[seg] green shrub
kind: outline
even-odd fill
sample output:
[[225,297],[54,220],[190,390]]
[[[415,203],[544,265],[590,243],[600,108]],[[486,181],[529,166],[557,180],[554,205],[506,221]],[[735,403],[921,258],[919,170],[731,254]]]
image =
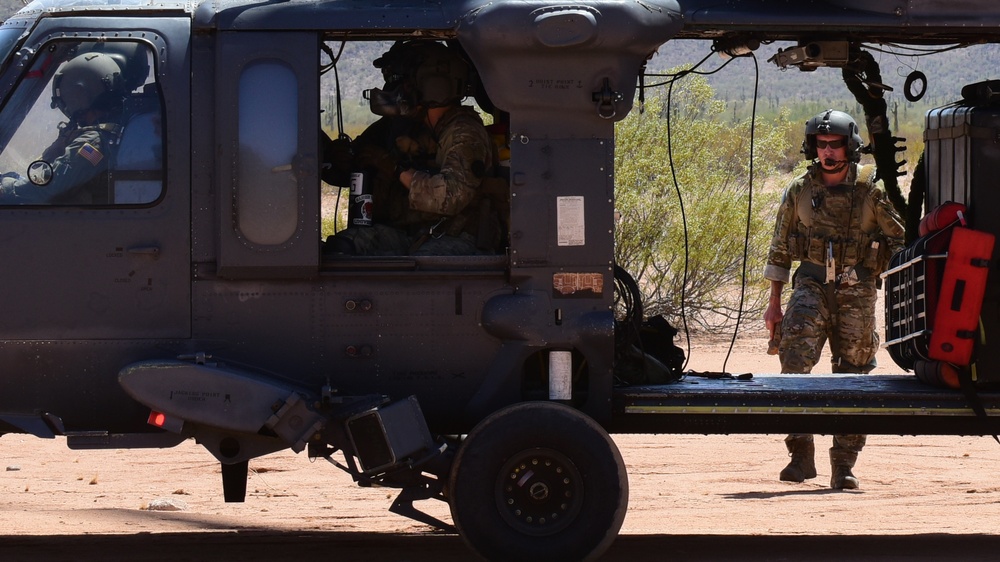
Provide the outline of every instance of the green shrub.
[[[668,126],[665,96],[648,100],[644,112],[634,111],[616,126],[616,262],[635,276],[642,292],[645,316],[661,314],[675,321],[680,317],[682,286],[684,290],[684,311],[692,327],[713,331],[731,329],[739,308],[739,295],[744,269],[744,241],[748,224],[750,121],[726,122],[726,103],[715,99],[713,90],[702,77],[688,77],[674,85],[669,127],[673,167],[668,149]],[[790,122],[784,111],[774,121],[756,124],[753,191],[746,270],[747,292],[742,313],[758,321],[766,302],[767,283],[760,277],[770,241],[776,206],[787,179],[777,169],[787,159]],[[688,264],[686,285],[684,281],[685,240],[681,206],[673,183],[676,176],[687,221]]]

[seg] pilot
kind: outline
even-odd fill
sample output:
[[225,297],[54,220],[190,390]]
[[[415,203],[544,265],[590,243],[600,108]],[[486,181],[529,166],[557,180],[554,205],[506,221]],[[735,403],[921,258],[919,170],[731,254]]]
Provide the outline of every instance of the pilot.
[[42,154],[39,160],[32,164],[28,178],[12,171],[4,174],[0,183],[0,204],[95,204],[106,203],[108,198],[108,172],[110,164],[114,160],[117,141],[121,131],[120,125],[124,92],[121,67],[110,55],[99,52],[88,52],[79,55],[64,64],[53,77],[52,107],[60,110],[70,120],[60,124],[59,136]]
[[[862,141],[857,124],[849,114],[829,109],[806,121],[803,152],[811,163],[806,172],[791,183],[782,196],[764,274],[772,286],[764,320],[773,337],[780,331],[778,353],[783,373],[809,373],[818,361],[825,342],[829,339],[833,373],[867,373],[874,368],[879,339],[875,329],[875,304],[880,275],[885,270],[892,254],[902,248],[904,232],[901,220],[875,176],[874,167],[859,165]],[[860,483],[851,471],[866,441],[866,435],[834,435],[830,456],[832,473],[830,487],[856,489]],[[792,461],[780,472],[780,480],[800,482],[816,476],[812,434],[791,434],[785,440]],[[789,282],[792,261],[800,262],[793,279],[793,289],[785,312],[781,311],[782,287]]]
[[462,255],[492,253],[499,246],[500,218],[485,206],[484,180],[492,176],[496,160],[496,149],[479,116],[473,108],[460,105],[467,91],[471,70],[463,58],[441,43],[425,41],[406,41],[397,43],[374,63],[386,78],[385,88],[372,90],[370,97],[371,110],[382,117],[352,143],[357,167],[373,167],[377,170],[374,203],[374,223],[370,226],[352,226],[329,238],[328,251],[359,255]]

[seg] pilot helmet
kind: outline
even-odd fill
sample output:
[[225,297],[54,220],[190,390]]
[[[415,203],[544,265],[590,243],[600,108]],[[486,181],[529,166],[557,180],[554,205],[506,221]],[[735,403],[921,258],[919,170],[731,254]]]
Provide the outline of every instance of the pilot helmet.
[[111,108],[116,95],[120,97],[123,91],[123,83],[121,69],[112,57],[105,53],[88,52],[79,55],[64,64],[54,75],[51,107],[60,109],[67,117],[72,119],[80,112],[89,108]]
[[384,88],[371,90],[369,94],[370,107],[373,113],[380,115],[414,115],[418,108],[443,107],[459,101],[468,95],[471,73],[470,65],[458,54],[438,41],[398,41],[385,54],[374,61],[374,66],[382,71],[385,82]]
[[820,134],[827,135],[841,135],[847,139],[847,159],[852,162],[859,162],[863,141],[857,124],[851,116],[841,111],[829,109],[809,119],[805,126],[805,136],[802,147],[802,151],[805,155],[806,160],[813,160],[818,157],[816,146],[816,135]]

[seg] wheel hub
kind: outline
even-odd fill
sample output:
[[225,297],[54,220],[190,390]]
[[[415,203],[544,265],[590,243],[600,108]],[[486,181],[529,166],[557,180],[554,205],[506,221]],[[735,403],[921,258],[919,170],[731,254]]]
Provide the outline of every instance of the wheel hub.
[[510,525],[522,533],[535,536],[540,536],[553,534],[569,526],[579,512],[583,502],[583,481],[579,471],[569,458],[555,450],[540,448],[526,450],[512,456],[499,473],[496,490],[497,507],[503,519]]

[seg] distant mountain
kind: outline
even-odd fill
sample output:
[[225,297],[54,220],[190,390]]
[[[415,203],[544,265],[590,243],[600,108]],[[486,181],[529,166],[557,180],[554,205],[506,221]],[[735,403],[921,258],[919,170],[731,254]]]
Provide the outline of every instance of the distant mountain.
[[11,16],[18,10],[27,4],[21,0],[0,0],[0,20],[4,20]]

